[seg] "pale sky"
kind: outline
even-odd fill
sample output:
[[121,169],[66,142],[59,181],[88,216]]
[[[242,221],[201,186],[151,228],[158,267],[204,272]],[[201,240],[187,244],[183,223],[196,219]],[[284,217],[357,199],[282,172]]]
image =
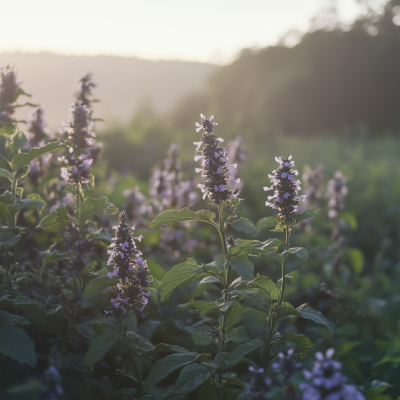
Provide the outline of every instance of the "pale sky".
[[[151,60],[168,59],[223,63],[232,61],[241,49],[253,47],[264,47],[275,44],[284,33],[291,29],[296,29],[303,33],[308,29],[310,18],[318,14],[323,6],[327,4],[327,0],[133,0],[0,0],[1,19],[0,26],[0,52],[9,51],[34,52],[47,51],[61,54],[76,55],[104,55],[135,56]],[[356,0],[336,0],[340,19],[350,24],[357,17],[359,10]]]

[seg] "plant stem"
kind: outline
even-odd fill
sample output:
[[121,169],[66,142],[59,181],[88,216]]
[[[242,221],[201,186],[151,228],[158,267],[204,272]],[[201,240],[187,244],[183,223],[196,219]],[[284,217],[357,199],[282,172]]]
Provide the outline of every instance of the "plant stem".
[[[12,195],[13,203],[15,206],[16,198],[16,190],[18,179],[14,176],[12,183]],[[10,214],[11,218],[11,222],[14,233],[15,233],[16,223],[17,222],[15,216]],[[16,244],[14,244],[13,249],[13,256],[14,264],[16,264],[17,260],[17,256],[16,252],[17,248],[16,249]],[[15,214],[18,215],[18,214],[19,213]]]
[[[282,282],[280,296],[279,301],[279,305],[281,305],[283,301],[284,292],[285,284],[286,266],[286,258],[285,258],[282,264]],[[286,242],[288,246],[289,249],[290,247],[289,239],[290,235],[290,231],[288,227],[285,228],[286,238]]]

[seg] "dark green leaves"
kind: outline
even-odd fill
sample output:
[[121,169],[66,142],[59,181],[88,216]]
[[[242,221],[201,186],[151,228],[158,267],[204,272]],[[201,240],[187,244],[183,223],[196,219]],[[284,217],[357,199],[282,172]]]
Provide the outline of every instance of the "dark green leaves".
[[230,355],[231,361],[231,365],[234,366],[246,355],[249,353],[254,350],[259,349],[265,346],[263,341],[256,339],[242,344],[238,346],[232,351]]
[[118,282],[117,279],[111,279],[106,276],[96,278],[90,281],[89,282],[85,288],[84,293],[83,291],[82,297],[83,299],[95,296],[97,296],[101,295],[104,290],[105,290],[107,286],[116,286]]
[[309,339],[304,335],[297,335],[292,332],[287,332],[281,336],[277,343],[280,342],[288,341],[295,344],[299,347],[300,354],[303,358],[307,356],[308,352],[312,349],[313,344],[310,339]]
[[[367,400],[373,400],[377,399],[379,400],[381,398],[380,395],[382,392],[388,388],[394,386],[390,384],[382,381],[374,380],[376,381],[373,381],[371,386],[367,393]],[[386,396],[381,397],[386,399]]]
[[101,197],[99,198],[85,198],[85,199],[80,208],[79,218],[81,225],[89,218],[96,215],[105,214],[113,214],[117,213],[118,209],[112,204],[108,202],[106,197]]
[[6,178],[7,179],[11,181],[12,181],[12,174],[8,171],[6,169],[0,168],[0,177]]
[[6,249],[7,249],[13,246],[17,243],[18,243],[21,238],[21,235],[15,235],[11,233],[0,233],[0,251],[3,247]]
[[196,212],[191,211],[189,208],[186,207],[180,210],[169,210],[165,211],[156,217],[156,218],[150,225],[150,227],[160,226],[167,226],[172,223],[176,222],[193,221],[202,221],[214,224],[213,221],[216,215],[208,210],[203,210]]
[[40,211],[42,211],[46,205],[46,203],[39,194],[31,194],[25,199],[17,199],[15,203],[15,208],[17,213],[18,212],[24,208],[33,206],[34,207]]
[[257,225],[257,231],[259,232],[264,229],[273,228],[275,232],[284,232],[286,226],[292,229],[296,225],[303,221],[311,218],[315,218],[318,214],[320,210],[313,210],[307,209],[300,213],[295,213],[291,219],[285,221],[276,216],[267,217],[260,220]]
[[197,265],[197,264],[194,258],[190,258],[185,262],[175,266],[169,271],[166,274],[163,280],[163,284],[161,296],[161,301],[167,300],[174,290],[178,288],[182,287],[196,280],[202,279],[207,276],[211,276],[214,274],[207,271],[205,267]]
[[271,228],[275,227],[279,222],[279,218],[276,216],[272,216],[270,217],[266,217],[260,220],[257,224],[257,231],[259,232],[264,229]]
[[230,225],[238,231],[242,231],[246,233],[248,233],[254,236],[257,236],[257,230],[252,221],[246,218],[241,217],[241,218],[229,223]]
[[236,270],[243,280],[249,281],[253,279],[254,277],[254,267],[252,263],[247,257],[243,256],[236,256],[228,260],[229,265]]
[[60,206],[54,210],[45,217],[40,221],[40,225],[37,227],[40,228],[47,229],[52,227],[63,223],[64,222],[72,221],[65,206]]
[[11,163],[11,168],[15,171],[20,169],[27,165],[34,159],[45,153],[61,149],[65,145],[59,141],[54,141],[56,142],[51,142],[42,147],[36,148],[32,148],[26,153],[21,153],[14,157]]
[[305,261],[308,259],[308,252],[305,248],[299,247],[295,247],[297,248],[291,248],[282,252],[282,256],[286,256],[290,254],[292,254],[296,256],[302,260]]
[[334,324],[330,322],[318,311],[317,311],[307,304],[303,304],[303,305],[297,308],[297,310],[302,317],[308,319],[312,320],[317,323],[322,324],[328,328],[330,332],[334,332]]
[[205,381],[212,375],[213,369],[211,365],[203,363],[199,364],[189,364],[182,370],[177,380],[171,389],[171,392],[175,394],[182,394],[180,395],[188,394],[198,388]]
[[313,210],[309,209],[306,209],[300,213],[296,213],[294,216],[294,222],[293,226],[296,225],[305,220],[317,217],[320,211],[320,209]]
[[117,338],[115,337],[108,337],[105,335],[101,335],[94,340],[84,357],[84,363],[91,368],[93,368],[94,364],[102,359],[106,353],[110,348]]

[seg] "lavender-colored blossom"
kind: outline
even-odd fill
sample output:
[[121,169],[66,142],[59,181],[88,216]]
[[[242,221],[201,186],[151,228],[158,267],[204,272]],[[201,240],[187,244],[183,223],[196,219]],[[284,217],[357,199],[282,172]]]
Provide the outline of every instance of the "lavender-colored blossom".
[[243,186],[243,182],[241,179],[238,181],[239,177],[239,168],[246,158],[246,155],[244,149],[243,140],[241,136],[237,136],[235,140],[229,142],[228,144],[227,151],[228,157],[231,163],[237,165],[237,168],[230,169],[230,178],[233,179],[229,181],[230,187],[233,180],[238,182],[235,185],[236,187],[240,188]]
[[43,107],[39,107],[32,113],[29,119],[28,124],[27,134],[28,138],[28,142],[23,146],[23,150],[26,151],[31,148],[34,147],[42,146],[49,137],[49,133],[46,127],[47,123],[44,117],[44,111]]
[[324,167],[321,165],[317,165],[315,169],[311,169],[309,166],[305,166],[303,176],[302,174],[303,183],[305,187],[304,192],[307,196],[303,204],[302,208],[312,207],[316,207],[320,206],[320,201],[322,197],[322,188],[324,176]]
[[348,192],[348,189],[346,185],[346,178],[341,171],[336,171],[333,179],[329,180],[327,190],[326,197],[329,199],[328,202],[329,209],[328,214],[330,218],[336,218],[340,211],[344,210],[344,200]]
[[300,389],[304,390],[302,398],[304,400],[365,400],[364,395],[353,385],[345,384],[347,379],[341,373],[341,363],[331,359],[334,353],[334,349],[329,349],[324,356],[321,352],[316,353],[316,359],[312,371],[303,370],[304,375],[309,382],[300,384]]
[[114,226],[116,233],[116,237],[112,239],[113,243],[110,245],[108,265],[113,265],[113,271],[106,275],[111,279],[117,279],[118,283],[116,287],[110,288],[113,294],[109,309],[105,310],[105,314],[115,317],[121,316],[133,306],[137,309],[142,312],[148,302],[148,298],[151,294],[149,290],[145,291],[146,286],[150,283],[147,279],[149,272],[146,262],[142,257],[142,253],[138,251],[134,240],[141,240],[141,237],[132,237],[133,228],[128,225],[128,220],[124,211],[120,215],[118,225]]
[[15,121],[12,119],[12,115],[14,112],[14,108],[13,104],[18,96],[20,83],[17,82],[17,78],[15,70],[9,66],[4,68],[0,68],[0,127]]
[[155,201],[159,202],[161,206],[161,209],[168,206],[170,202],[170,194],[171,196],[170,188],[168,180],[168,172],[159,168],[155,168],[152,175],[150,179],[150,187],[149,192]]
[[96,87],[97,87],[97,83],[96,83],[92,80],[93,76],[94,75],[90,72],[85,75],[79,79],[79,82],[78,91],[75,95],[77,100],[82,102],[82,104],[90,109],[91,105],[93,101],[92,96],[92,89]]
[[58,356],[55,347],[52,348],[49,359],[49,366],[44,372],[41,378],[43,385],[39,392],[39,400],[58,400],[63,398],[64,392],[61,385],[61,377],[60,373],[58,369]]
[[250,377],[250,381],[247,387],[246,393],[249,400],[262,400],[266,399],[265,394],[270,390],[272,383],[271,378],[265,376],[264,368],[257,369],[251,366],[249,367]]
[[275,160],[279,163],[279,167],[273,171],[274,175],[268,175],[273,185],[270,187],[264,187],[265,192],[266,191],[274,190],[274,194],[268,197],[266,204],[268,206],[279,211],[279,218],[286,219],[297,212],[297,206],[300,200],[304,200],[307,196],[303,195],[299,196],[298,192],[300,189],[300,181],[293,178],[298,174],[298,170],[292,170],[291,167],[295,165],[291,155],[286,159],[279,157],[275,157]]
[[278,358],[280,359],[272,364],[272,368],[276,370],[280,370],[285,380],[289,379],[295,372],[301,369],[302,365],[301,363],[296,362],[292,360],[292,356],[294,352],[294,348],[288,350],[287,355],[286,355],[281,352],[278,353]]
[[229,165],[229,160],[227,156],[227,150],[218,146],[224,139],[217,137],[214,133],[214,127],[218,124],[213,121],[214,117],[207,118],[201,113],[201,124],[196,123],[196,132],[205,129],[200,142],[194,142],[196,149],[194,160],[201,161],[201,168],[196,168],[196,172],[201,172],[201,176],[205,179],[205,184],[197,184],[203,194],[203,200],[207,195],[209,200],[215,203],[228,202],[232,199],[237,197],[239,190],[237,189],[232,190],[228,188],[228,181],[231,180],[239,183],[239,179],[233,180],[230,176],[230,167],[236,168],[236,165]]
[[126,198],[126,202],[122,206],[129,218],[133,219],[136,226],[145,226],[145,221],[143,216],[151,214],[151,208],[147,202],[146,196],[141,193],[139,187],[135,186],[134,188],[125,190],[124,189],[123,194]]

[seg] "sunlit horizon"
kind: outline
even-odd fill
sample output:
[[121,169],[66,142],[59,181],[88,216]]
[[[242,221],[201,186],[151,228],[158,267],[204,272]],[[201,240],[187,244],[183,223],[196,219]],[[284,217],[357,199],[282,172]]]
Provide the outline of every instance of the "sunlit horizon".
[[166,2],[159,0],[150,0],[146,2],[119,0],[112,2],[87,0],[83,1],[73,0],[62,4],[45,0],[37,0],[31,3],[24,0],[14,0],[1,7],[7,15],[18,15],[18,19],[12,18],[4,18],[0,27],[0,36],[8,39],[0,42],[0,52],[15,52],[32,53],[47,52],[64,55],[87,56],[111,56],[134,57],[151,60],[175,60],[205,62],[217,64],[231,63],[243,48],[261,48],[277,44],[287,32],[294,30],[304,34],[309,28],[311,19],[320,13],[323,7],[333,3],[337,5],[339,19],[350,25],[360,13],[360,7],[355,0],[324,1],[320,0],[282,0],[278,2],[271,0],[230,1],[226,0],[215,1],[189,2],[182,0],[173,0]]

